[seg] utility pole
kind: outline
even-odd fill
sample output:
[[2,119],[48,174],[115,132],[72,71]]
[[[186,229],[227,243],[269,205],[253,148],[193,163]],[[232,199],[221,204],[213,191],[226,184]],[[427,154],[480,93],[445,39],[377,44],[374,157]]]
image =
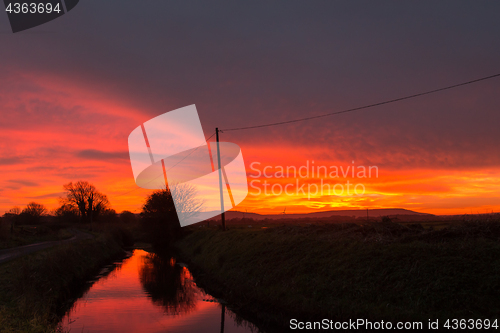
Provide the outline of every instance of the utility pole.
[[222,309],[221,320],[221,331],[219,332],[224,333],[224,329],[225,313],[225,304],[221,304]]
[[368,208],[367,209],[367,223],[369,221],[369,217]]
[[94,194],[92,191],[90,198],[89,197],[90,219],[90,231],[94,231],[92,229],[93,209],[93,204]]
[[221,212],[222,230],[224,231],[226,230],[225,219],[224,203],[223,198],[222,176],[222,170],[220,154],[219,139],[219,131],[217,127],[216,130],[216,134],[217,150],[217,154],[219,170],[219,176],[220,196],[221,208]]

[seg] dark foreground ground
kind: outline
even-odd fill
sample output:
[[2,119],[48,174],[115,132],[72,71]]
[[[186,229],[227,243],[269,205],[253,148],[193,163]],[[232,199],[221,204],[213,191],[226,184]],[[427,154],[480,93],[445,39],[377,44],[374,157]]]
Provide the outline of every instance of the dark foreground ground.
[[126,230],[110,227],[108,230],[97,232],[92,236],[87,233],[77,231],[78,237],[72,241],[61,241],[49,248],[43,248],[38,251],[15,259],[0,265],[0,332],[55,332],[60,318],[83,289],[87,280],[99,271],[101,267],[113,259],[123,255],[123,247],[132,245]]
[[95,237],[93,235],[76,229],[70,229],[67,231],[73,235],[73,236],[69,238],[61,240],[48,241],[42,242],[37,242],[32,244],[14,247],[12,248],[0,249],[0,264],[1,264],[19,257],[35,252],[55,246],[77,241],[85,239],[91,239]]
[[199,284],[230,303],[241,313],[267,327],[288,328],[292,317],[304,321],[320,320],[327,318],[340,321],[361,318],[372,320],[408,321],[417,320],[427,323],[429,319],[480,318],[496,319],[500,314],[500,222],[469,222],[449,225],[438,230],[426,228],[419,224],[399,224],[387,221],[361,224],[346,223],[282,226],[266,228],[233,228],[223,232],[217,229],[196,226],[191,233],[175,244],[181,257],[188,262]]

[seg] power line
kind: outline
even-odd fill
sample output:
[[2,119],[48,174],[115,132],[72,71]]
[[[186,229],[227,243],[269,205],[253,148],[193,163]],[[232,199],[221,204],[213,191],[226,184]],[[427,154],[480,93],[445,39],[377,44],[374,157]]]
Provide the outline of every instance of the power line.
[[[172,169],[180,163],[197,150],[197,149],[201,147],[202,146],[199,146],[193,150],[187,155],[182,159],[170,168],[167,170],[166,171],[166,172],[171,170]],[[210,140],[216,133],[213,133],[208,139],[206,139],[207,144],[209,139]]]
[[[202,146],[199,146],[193,150],[187,155],[182,159],[166,171],[168,171],[170,170],[181,162],[193,153],[199,148]],[[115,197],[120,197],[131,193],[139,189],[141,187],[137,187],[132,190],[128,192],[124,193],[114,196]],[[146,183],[143,185],[146,185],[156,180],[161,176],[163,176],[163,172],[157,176]],[[216,134],[215,131],[206,141],[208,144],[208,141]]]
[[[326,117],[370,108],[377,106],[388,104],[400,101],[418,97],[442,91],[447,90],[466,85],[494,78],[500,76],[500,73],[493,75],[445,87],[428,91],[407,96],[385,101],[363,106],[345,110],[328,113],[320,115],[273,123],[242,127],[218,130],[221,132],[243,130],[267,127],[293,123]],[[193,150],[181,160],[171,167],[168,171],[180,163],[189,156],[200,147],[198,147]],[[118,197],[125,195],[135,191],[140,188],[136,188],[128,192],[115,196]],[[164,175],[162,173],[147,183],[149,183]],[[206,141],[210,140],[216,133],[213,133]]]
[[327,113],[326,114],[308,117],[285,121],[251,126],[241,127],[235,128],[223,129],[223,131],[232,131],[252,129],[266,127],[274,126],[298,122],[321,118],[365,109],[373,107],[392,103],[438,92],[482,81],[494,78],[500,76],[500,73],[493,75],[461,83],[445,87],[416,94],[411,95],[377,103],[354,108],[335,112]]

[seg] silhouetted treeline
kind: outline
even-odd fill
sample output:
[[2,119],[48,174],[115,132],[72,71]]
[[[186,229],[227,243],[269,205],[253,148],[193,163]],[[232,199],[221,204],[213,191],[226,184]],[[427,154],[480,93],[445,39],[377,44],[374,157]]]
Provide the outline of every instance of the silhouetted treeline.
[[166,248],[179,236],[181,227],[179,222],[174,202],[169,188],[155,191],[147,198],[140,215],[141,217],[141,223],[155,249],[158,250]]

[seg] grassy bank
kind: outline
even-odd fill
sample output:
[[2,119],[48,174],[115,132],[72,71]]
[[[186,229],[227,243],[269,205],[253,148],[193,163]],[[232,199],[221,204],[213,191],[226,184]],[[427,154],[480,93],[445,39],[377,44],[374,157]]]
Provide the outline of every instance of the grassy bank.
[[252,230],[235,229],[224,232],[206,228],[198,228],[176,244],[181,257],[190,263],[198,282],[213,293],[235,305],[244,314],[263,323],[287,327],[290,319],[295,318],[303,321],[327,318],[338,320],[363,318],[371,320],[421,320],[426,322],[430,318],[496,318],[500,311],[500,223],[470,223],[437,230],[425,230],[418,225],[404,226],[389,222],[368,224],[364,226],[353,224],[334,224],[319,226],[297,226]]
[[0,223],[0,249],[4,249],[36,243],[48,241],[56,241],[71,238],[73,235],[69,229],[65,226],[54,225],[16,226],[11,233],[10,226],[4,223]]
[[93,275],[103,265],[123,253],[122,247],[127,240],[127,236],[120,229],[101,234],[94,239],[79,241],[59,246],[28,256],[17,259],[0,266],[0,332],[53,332],[56,328],[58,320],[71,303],[76,294],[82,287],[85,281]]

